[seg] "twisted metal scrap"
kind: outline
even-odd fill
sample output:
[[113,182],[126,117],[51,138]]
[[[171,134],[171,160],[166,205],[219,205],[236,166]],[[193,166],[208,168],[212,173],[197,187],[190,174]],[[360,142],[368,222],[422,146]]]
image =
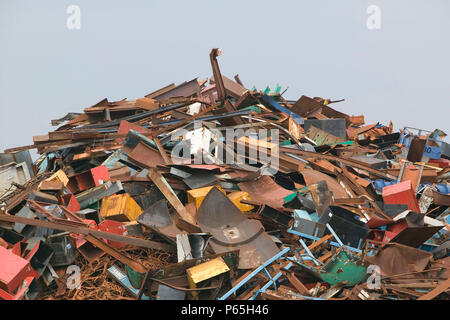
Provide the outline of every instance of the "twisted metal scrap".
[[[40,299],[71,300],[135,300],[135,297],[113,279],[108,276],[107,269],[115,264],[124,270],[124,265],[109,255],[105,255],[91,264],[81,255],[77,252],[77,257],[76,264],[81,268],[81,285],[79,289],[66,289],[64,276],[59,282],[59,288],[62,292],[58,292],[58,288],[47,289],[42,295]],[[146,268],[157,269],[165,266],[173,262],[174,257],[171,253],[150,249],[142,248],[138,249],[128,246],[117,250],[128,255],[133,259],[143,264]]]

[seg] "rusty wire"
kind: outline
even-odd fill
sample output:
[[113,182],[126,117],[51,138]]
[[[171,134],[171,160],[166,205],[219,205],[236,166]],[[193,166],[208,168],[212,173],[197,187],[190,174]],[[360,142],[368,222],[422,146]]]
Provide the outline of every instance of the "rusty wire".
[[[63,287],[62,290],[63,294],[58,295],[58,291],[55,285],[54,285],[42,292],[41,299],[70,300],[135,300],[135,297],[131,294],[122,286],[108,275],[107,269],[113,265],[115,265],[124,270],[125,266],[114,258],[106,254],[96,261],[89,263],[81,254],[77,253],[76,265],[80,266],[81,272],[81,285],[79,289],[70,289]],[[172,263],[174,258],[173,254],[166,252],[152,249],[138,248],[128,246],[117,250],[146,266],[146,268],[157,269]],[[62,278],[61,286],[65,286]]]

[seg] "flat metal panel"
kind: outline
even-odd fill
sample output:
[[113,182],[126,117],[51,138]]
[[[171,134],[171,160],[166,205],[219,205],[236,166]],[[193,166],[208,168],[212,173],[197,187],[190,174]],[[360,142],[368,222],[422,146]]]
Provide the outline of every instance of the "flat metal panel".
[[316,127],[335,136],[343,139],[347,139],[346,128],[346,120],[342,118],[336,119],[325,119],[321,120],[315,119],[304,119],[304,130],[307,132],[310,128],[312,126]]

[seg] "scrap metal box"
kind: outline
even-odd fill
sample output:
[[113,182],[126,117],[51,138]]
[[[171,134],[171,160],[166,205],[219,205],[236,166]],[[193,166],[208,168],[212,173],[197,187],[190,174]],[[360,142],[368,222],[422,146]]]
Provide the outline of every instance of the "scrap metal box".
[[408,205],[408,208],[413,211],[419,213],[420,211],[416,197],[414,191],[412,187],[411,181],[408,180],[406,181],[389,186],[384,187],[382,190],[382,195],[383,199],[386,204],[404,204]]
[[22,284],[25,279],[31,271],[31,266],[29,261],[13,253],[5,248],[0,246],[0,289],[1,289],[9,293],[14,293],[18,287]]
[[69,178],[69,182],[66,187],[74,194],[78,193],[85,190],[101,185],[105,182],[110,180],[108,169],[104,166],[99,166],[89,170],[75,175]]
[[[205,187],[194,189],[187,191],[188,197],[188,202],[195,202],[197,209],[199,208],[203,200],[209,192],[214,186],[213,186],[209,186]],[[219,186],[215,186],[217,188],[225,194],[225,191]]]
[[100,216],[104,219],[110,219],[118,221],[134,221],[141,215],[143,211],[133,198],[129,194],[125,193],[124,194],[112,195],[103,199],[100,212]]
[[294,211],[294,222],[292,228],[293,230],[309,235],[321,238],[325,234],[326,230],[325,224],[319,223],[313,220],[308,213],[304,210],[298,210],[298,209]]

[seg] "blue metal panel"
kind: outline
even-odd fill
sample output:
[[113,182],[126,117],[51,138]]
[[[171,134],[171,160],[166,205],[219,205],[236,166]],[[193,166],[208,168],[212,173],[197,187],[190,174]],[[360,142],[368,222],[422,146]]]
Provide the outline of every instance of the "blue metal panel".
[[267,95],[263,95],[261,99],[262,104],[271,110],[277,112],[281,112],[289,116],[293,115],[292,116],[294,121],[301,125],[304,123],[304,119],[297,114],[282,106],[278,103],[271,97]]
[[258,273],[262,271],[262,270],[273,262],[281,257],[289,251],[290,251],[290,248],[286,248],[268,260],[260,266],[257,268],[251,273],[230,290],[217,300],[224,300],[226,299],[234,293]]
[[[316,237],[306,234],[293,230],[291,229],[293,228],[290,228],[286,231],[289,233],[297,235],[301,237],[316,241],[320,240],[320,238]],[[350,250],[358,253],[363,252],[359,249],[347,246],[345,247]],[[341,247],[341,245],[339,243],[332,241],[331,240],[330,245],[337,247]]]
[[[260,294],[258,293],[264,292],[272,285],[274,285],[276,291],[276,281],[282,276],[282,272],[279,272],[268,282],[260,289],[254,293],[254,295],[248,300],[253,300]],[[293,263],[291,262],[284,268],[287,270],[288,270],[292,267]]]

